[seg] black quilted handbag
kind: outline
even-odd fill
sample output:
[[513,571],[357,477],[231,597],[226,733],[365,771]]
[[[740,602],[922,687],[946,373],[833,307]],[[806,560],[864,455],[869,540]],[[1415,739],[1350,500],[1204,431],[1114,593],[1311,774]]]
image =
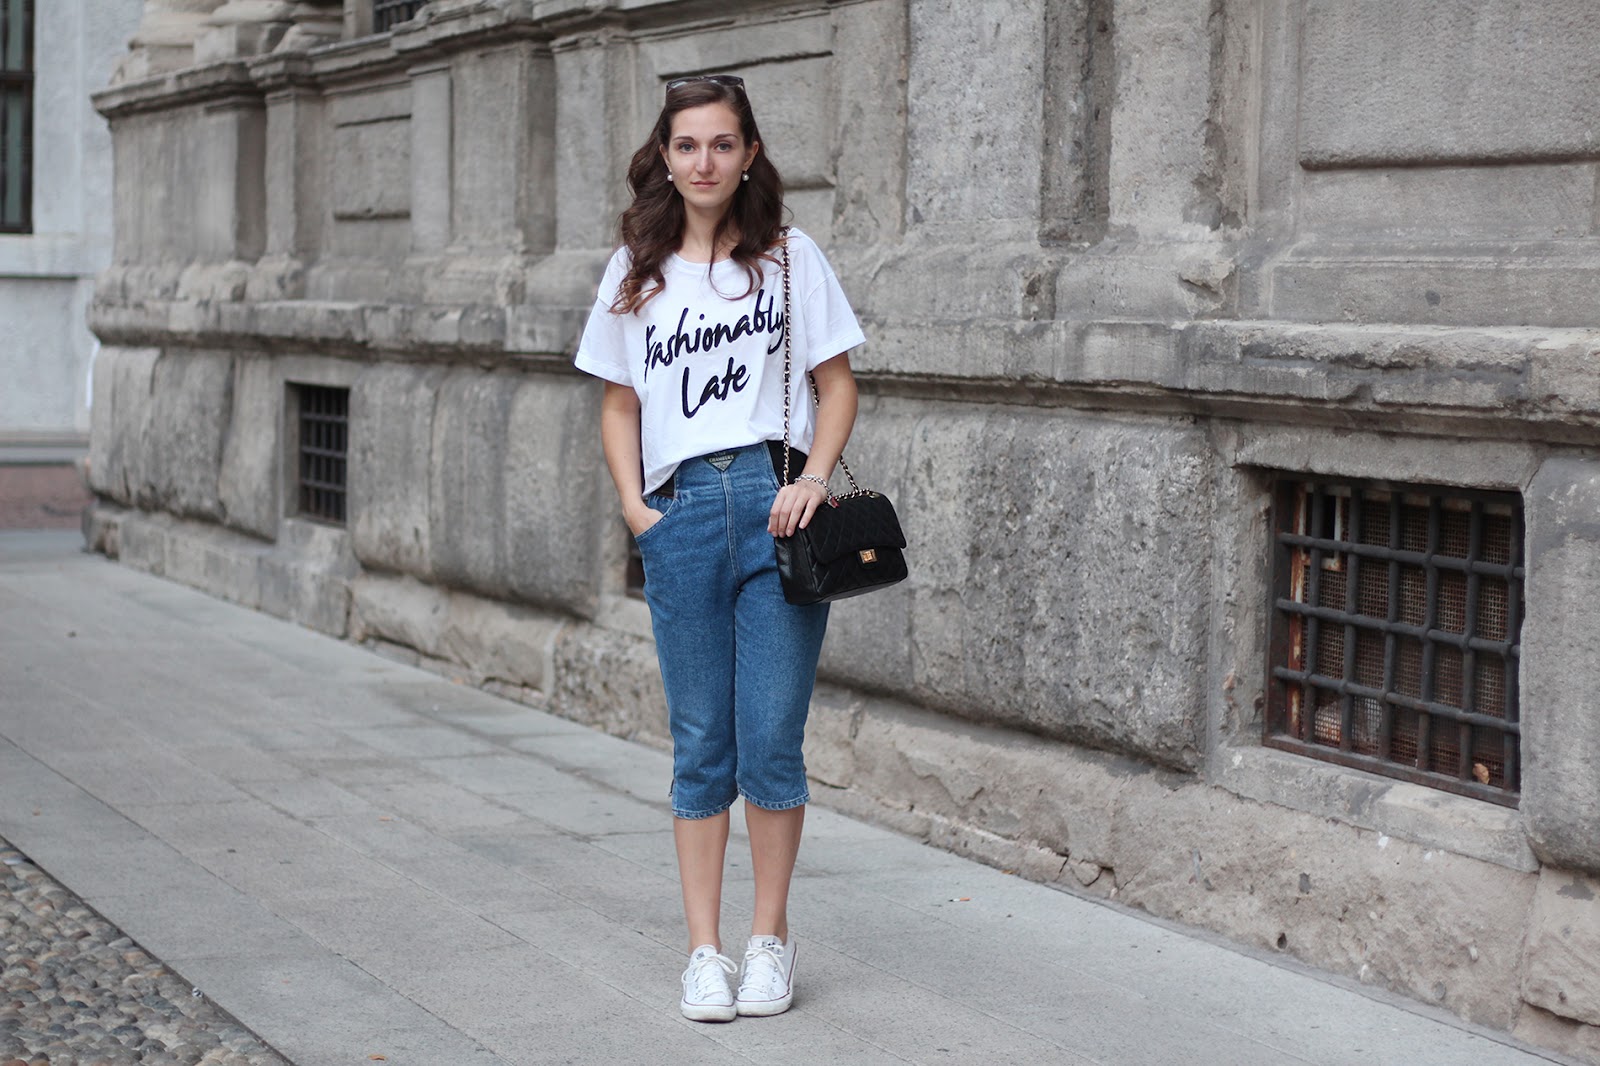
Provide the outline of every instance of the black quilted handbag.
[[[891,501],[880,493],[861,489],[841,456],[839,462],[853,490],[839,497],[830,494],[825,504],[816,509],[807,526],[788,537],[775,537],[776,560],[786,601],[795,605],[829,602],[869,592],[906,579],[905,538]],[[792,401],[790,331],[786,325],[784,372],[785,404],[785,455],[783,483],[789,485],[789,424]],[[789,259],[786,241],[782,245],[782,259],[786,323],[791,321]],[[810,382],[815,403],[815,381]]]

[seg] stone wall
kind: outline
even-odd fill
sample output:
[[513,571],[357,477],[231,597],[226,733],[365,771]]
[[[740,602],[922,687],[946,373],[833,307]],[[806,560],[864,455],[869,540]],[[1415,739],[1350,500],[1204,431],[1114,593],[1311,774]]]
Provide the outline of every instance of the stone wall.
[[[1600,870],[1595,774],[1600,728],[1582,680],[1594,671],[1591,578],[1600,565],[1600,390],[1595,387],[1596,157],[1585,65],[1600,33],[1583,0],[1492,1],[1442,13],[1424,0],[1352,5],[1310,0],[881,0],[751,3],[437,0],[391,33],[336,39],[335,4],[234,2],[187,17],[193,43],[96,97],[117,143],[117,251],[90,314],[107,351],[96,383],[91,544],[126,561],[622,734],[666,742],[645,609],[623,589],[626,542],[596,438],[597,387],[569,366],[626,195],[620,176],[673,76],[727,70],[745,77],[797,221],[825,244],[871,340],[852,357],[864,390],[853,464],[906,515],[913,575],[893,590],[836,607],[807,745],[819,798],[1025,874],[1204,926],[1600,1061],[1600,912],[1584,904]],[[1500,806],[1263,747],[1271,490],[1281,471],[1519,492],[1527,514],[1527,597],[1521,663],[1524,781],[1519,807]],[[296,383],[350,388],[349,517],[341,529],[296,516],[287,420]],[[345,0],[343,27],[362,28],[363,0]]]

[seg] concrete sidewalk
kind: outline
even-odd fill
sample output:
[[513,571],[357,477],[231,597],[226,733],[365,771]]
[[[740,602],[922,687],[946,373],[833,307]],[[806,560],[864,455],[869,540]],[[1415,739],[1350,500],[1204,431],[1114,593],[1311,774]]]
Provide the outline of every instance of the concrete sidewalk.
[[[473,1066],[502,1063],[863,1063],[1502,1064],[1562,1061],[1408,1001],[1354,987],[974,864],[813,806],[791,903],[800,977],[795,1009],[779,1018],[696,1025],[676,1012],[683,937],[666,793],[668,757],[81,553],[72,534],[0,534],[0,833],[300,1066],[367,1063]],[[731,950],[747,932],[750,885],[745,841],[736,818],[723,930]]]

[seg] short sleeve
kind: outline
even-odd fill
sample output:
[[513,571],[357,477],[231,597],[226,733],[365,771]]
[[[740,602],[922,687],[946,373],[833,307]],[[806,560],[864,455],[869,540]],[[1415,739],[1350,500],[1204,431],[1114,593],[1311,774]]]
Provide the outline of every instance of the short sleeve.
[[612,257],[601,283],[596,300],[582,335],[574,361],[576,369],[618,384],[630,386],[634,384],[627,360],[626,336],[622,317],[609,310],[625,274],[626,250],[620,248]]
[[806,293],[800,307],[807,347],[806,366],[809,371],[828,360],[864,343],[866,339],[853,310],[826,258],[808,237],[802,244],[806,261],[803,273]]

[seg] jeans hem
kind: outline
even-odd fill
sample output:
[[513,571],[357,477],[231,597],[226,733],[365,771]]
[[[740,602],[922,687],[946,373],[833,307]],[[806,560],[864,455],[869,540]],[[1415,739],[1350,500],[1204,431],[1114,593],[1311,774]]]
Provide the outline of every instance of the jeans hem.
[[673,808],[673,817],[685,820],[702,820],[716,816],[730,809],[734,802],[734,798],[715,808],[697,811],[685,811]]
[[804,792],[799,798],[790,800],[771,803],[757,799],[741,789],[740,794],[748,803],[763,810],[776,811],[788,810],[805,805],[809,802],[809,791]]

